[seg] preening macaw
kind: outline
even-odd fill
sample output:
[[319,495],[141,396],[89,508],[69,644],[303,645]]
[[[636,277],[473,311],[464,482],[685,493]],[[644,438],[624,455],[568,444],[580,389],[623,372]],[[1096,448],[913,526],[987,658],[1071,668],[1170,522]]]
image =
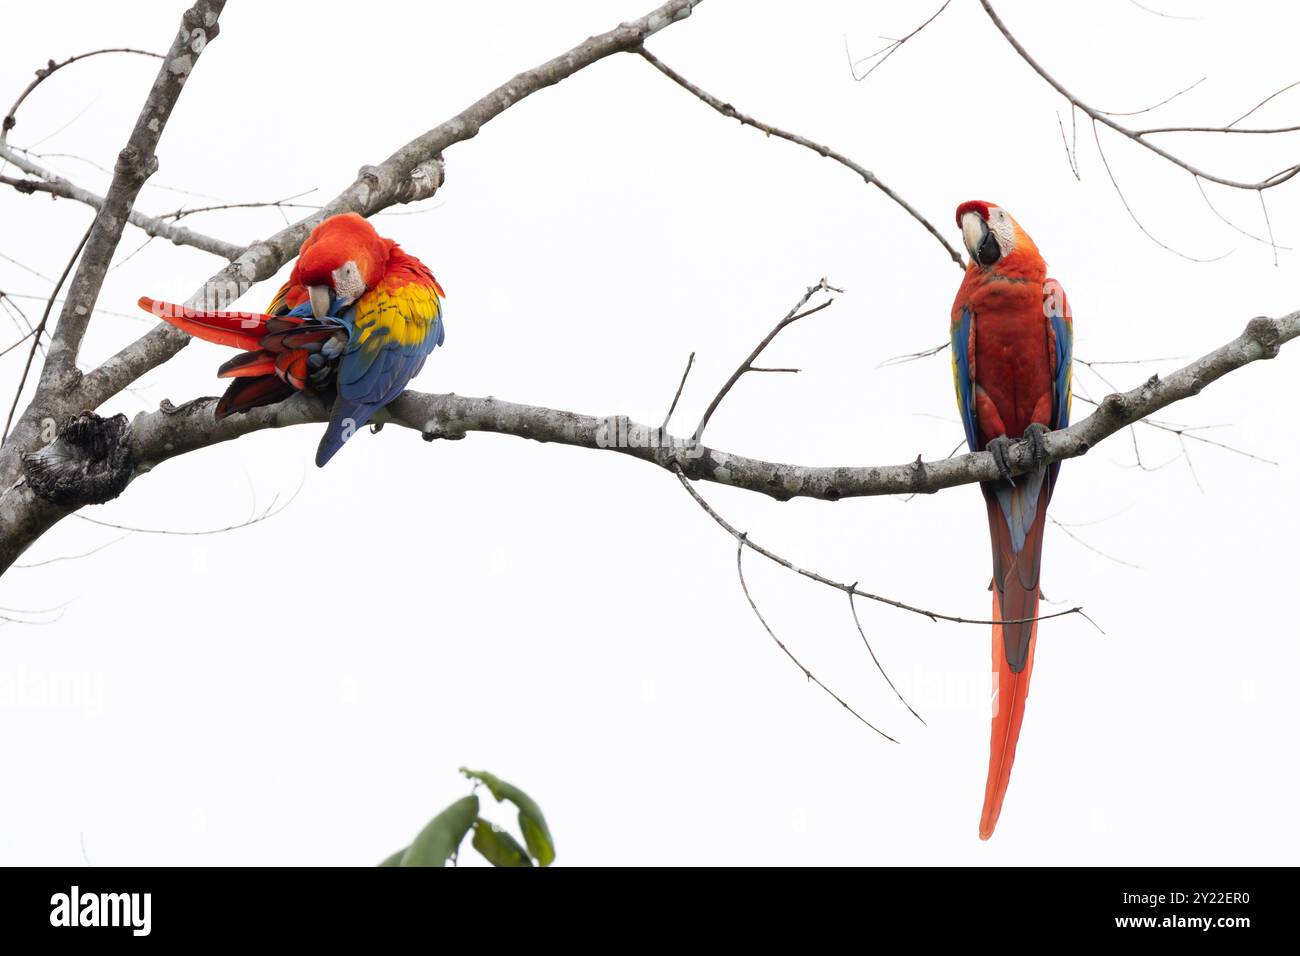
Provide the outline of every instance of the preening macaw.
[[216,419],[280,401],[299,391],[335,392],[330,420],[317,452],[316,464],[321,467],[380,409],[396,398],[422,367],[429,353],[444,340],[441,298],[446,296],[429,269],[390,240],[380,237],[370,223],[354,212],[330,217],[319,224],[303,244],[288,281],[280,288],[265,314],[193,310],[141,297],[139,306],[199,339],[244,350],[219,368],[218,376],[234,379],[215,409]]
[[[1045,432],[1068,426],[1071,395],[1072,317],[1062,286],[1046,276],[1046,266],[1032,240],[1006,211],[987,202],[969,201],[957,207],[956,218],[971,258],[951,312],[952,362],[958,404],[970,450],[992,452],[1004,479],[981,484],[987,507],[993,559],[992,612],[992,627],[992,654],[997,683],[993,706],[989,769],[980,827],[980,839],[988,839],[994,831],[1009,781],[1032,671],[1040,592],[1040,566],[1046,513],[1060,465],[1042,466]],[[1011,479],[1006,456],[1012,441],[1022,438],[1030,441],[1038,468]]]

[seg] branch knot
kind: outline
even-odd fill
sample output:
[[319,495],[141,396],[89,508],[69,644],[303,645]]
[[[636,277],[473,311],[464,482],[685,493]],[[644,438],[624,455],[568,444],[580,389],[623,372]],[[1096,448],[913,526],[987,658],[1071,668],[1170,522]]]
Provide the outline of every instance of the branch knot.
[[128,439],[130,425],[124,414],[103,418],[88,410],[68,420],[53,441],[37,451],[23,457],[22,466],[28,483],[38,496],[57,505],[73,508],[106,502],[119,496],[131,479],[134,470]]
[[1260,347],[1263,359],[1274,359],[1279,353],[1281,345],[1281,336],[1276,322],[1269,318],[1260,316],[1250,320],[1246,328],[1246,335]]

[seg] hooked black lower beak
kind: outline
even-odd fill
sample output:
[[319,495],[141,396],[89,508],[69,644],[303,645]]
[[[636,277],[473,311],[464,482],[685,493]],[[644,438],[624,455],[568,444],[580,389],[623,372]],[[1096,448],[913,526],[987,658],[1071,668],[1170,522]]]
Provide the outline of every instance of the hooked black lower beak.
[[1001,258],[1001,251],[996,239],[992,232],[988,229],[987,224],[981,223],[982,229],[982,238],[978,246],[973,252],[973,257],[981,266],[988,267],[996,263]]
[[997,239],[989,229],[987,222],[980,222],[980,243],[970,252],[976,262],[986,268],[1002,258],[1002,251],[997,244]]

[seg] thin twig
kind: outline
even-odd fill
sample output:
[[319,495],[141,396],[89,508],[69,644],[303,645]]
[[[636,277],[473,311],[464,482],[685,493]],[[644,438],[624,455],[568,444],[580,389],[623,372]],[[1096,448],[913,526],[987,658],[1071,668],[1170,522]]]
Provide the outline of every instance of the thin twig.
[[936,239],[959,268],[965,268],[964,258],[924,216],[877,177],[874,173],[835,150],[802,136],[765,123],[745,114],[694,84],[648,51],[642,48],[639,52],[647,61],[664,75],[721,114],[767,134],[807,148],[848,168],[870,185],[874,186],[903,209]]
[[866,636],[857,612],[854,593],[850,590],[848,598],[854,623],[870,656],[882,677],[904,706],[925,726],[926,723],[916,710],[906,701],[889,677],[871,646]]
[[1153,242],[1164,249],[1187,260],[1199,263],[1209,263],[1217,261],[1225,257],[1229,252],[1212,258],[1201,258],[1184,253],[1160,240],[1143,224],[1129,204],[1117,181],[1108,161],[1101,143],[1095,119],[1092,125],[1094,138],[1099,156],[1115,191],[1128,215],[1143,233]]
[[731,389],[747,372],[754,371],[753,363],[782,330],[803,318],[810,316],[828,307],[835,302],[834,297],[812,308],[802,311],[812,297],[820,292],[842,292],[842,290],[829,285],[824,277],[818,283],[808,288],[796,304],[759,343],[725,383],[706,409],[694,433],[692,440],[697,443],[701,440],[704,430],[716,409]]
[[[35,333],[35,328],[22,308],[16,300],[16,294],[0,291],[0,306],[14,321],[15,327],[20,331],[26,330],[22,340]],[[44,356],[45,350],[38,337],[38,348]],[[37,297],[40,301],[44,301],[45,297]]]
[[912,353],[891,357],[878,364],[875,368],[880,369],[904,364],[936,355],[950,348],[950,343],[945,342],[937,346]]
[[0,357],[2,357],[9,352],[14,350],[30,337],[36,333],[36,330],[33,328],[26,333],[18,340],[1,351],[0,352]]
[[80,520],[103,527],[135,533],[159,535],[184,536],[206,536],[220,534],[249,527],[278,516],[293,504],[303,487],[303,482],[290,497],[277,507],[279,495],[274,496],[265,509],[245,521],[218,528],[195,530],[180,530],[138,527],[120,524],[92,518],[82,514],[74,515]]
[[1263,189],[1257,191],[1269,237],[1269,243],[1272,249],[1273,255],[1273,263],[1276,268],[1278,264],[1278,246],[1275,240]]
[[20,94],[0,123],[0,145],[7,141],[8,131],[16,125],[16,113],[26,98],[43,82],[56,72],[76,62],[100,55],[112,53],[124,53],[162,59],[162,54],[137,49],[124,47],[100,49],[72,56],[60,62],[49,60],[46,66],[36,70],[36,77]]
[[205,213],[238,209],[275,208],[320,209],[318,205],[296,203],[292,201],[317,191],[314,187],[280,199],[272,201],[228,202],[198,207],[182,207],[172,212],[163,214],[157,218],[163,219],[178,220],[190,216]]
[[1071,116],[1072,122],[1071,141],[1067,141],[1063,125],[1058,111],[1057,115],[1058,126],[1070,169],[1077,181],[1082,181],[1078,163],[1077,144],[1077,111],[1071,103]]
[[[854,80],[860,82],[864,80],[887,61],[897,50],[927,27],[932,22],[948,7],[951,0],[945,0],[936,12],[909,33],[901,38],[890,40],[889,44],[874,53],[854,61],[849,51],[847,39],[845,37],[845,51],[849,61],[850,70]],[[878,61],[859,77],[857,73],[857,66],[878,57]]]
[[[1211,426],[1181,426],[1145,417],[1135,423],[1170,433],[1211,446],[1266,464],[1278,466],[1279,462],[1245,450],[1192,433],[1198,429],[1203,429]],[[1075,399],[1096,408],[1100,403],[1091,399],[1076,395]]]
[[64,555],[29,563],[17,563],[11,566],[15,569],[29,569],[36,568],[59,562],[75,560],[91,556],[126,539],[127,534],[113,539],[87,551],[71,555]]
[[666,431],[670,420],[676,408],[681,396],[686,382],[694,363],[696,353],[693,350],[690,354],[677,389],[667,413],[660,428],[661,431]]
[[1141,566],[1113,556],[1093,546],[1050,515],[1048,515],[1048,520],[1076,543],[1088,550],[1115,563],[1137,570],[1142,570]]
[[745,597],[751,608],[765,630],[781,650],[804,674],[806,679],[814,683],[862,723],[889,741],[898,743],[898,741],[868,721],[835,692],[812,673],[789,649],[776,635],[759,610],[749,590],[744,576],[742,559],[744,550],[743,535],[737,545],[736,563],[740,584]]
[[[1216,175],[1200,169],[1120,123],[1107,113],[1091,106],[1072,93],[1043,67],[1027,50],[1011,32],[993,8],[989,0],[980,0],[981,5],[994,25],[1029,67],[1061,95],[1097,123],[1101,123],[1171,163],[1209,181],[1233,188],[1251,190],[1271,188],[1289,180],[1300,173],[1300,163],[1292,164],[1257,182],[1243,182]],[[1230,127],[1250,115],[1274,97],[1292,87],[1288,86],[1274,93],[1228,125]]]
[[1144,114],[1158,109],[1170,103],[1199,86],[1208,78],[1203,76],[1188,86],[1150,106],[1137,110],[1125,112],[1098,110],[1098,112],[1114,117],[1130,117]]
[[0,258],[16,266],[26,272],[39,278],[48,283],[52,283],[54,280],[37,270],[14,258],[4,253],[0,253]]
[[1148,13],[1161,18],[1186,21],[1193,21],[1203,19],[1199,17],[1180,15],[1166,13],[1156,10],[1141,3],[1136,0],[1128,0],[1133,6]]
[[1253,114],[1269,102],[1278,96],[1300,85],[1300,81],[1293,81],[1264,98],[1244,113],[1229,123],[1225,128],[1230,129]]
[[94,220],[86,230],[56,283],[47,303],[41,318],[34,330],[34,339],[8,414],[3,432],[0,432],[0,445],[8,437],[9,431],[35,356],[41,335],[45,330],[59,292],[79,258],[88,241],[95,226]]
[[1267,244],[1273,247],[1275,254],[1277,249],[1284,249],[1291,252],[1290,247],[1282,246],[1270,242],[1270,240],[1256,235],[1241,227],[1221,213],[1211,201],[1200,178],[1193,176],[1194,181],[1206,205],[1215,216],[1235,231],[1244,236],[1262,244]]
[[972,619],[911,606],[903,602],[861,590],[856,583],[849,584],[833,580],[817,572],[798,566],[777,554],[755,543],[748,537],[748,533],[739,531],[724,518],[696,491],[679,467],[675,466],[671,469],[685,489],[702,509],[729,534],[757,553],[795,573],[840,591],[923,616],[933,621],[945,621],[953,623],[982,625],[1026,623],[1077,614],[1087,618],[1081,606],[1039,617],[999,621],[988,619]]

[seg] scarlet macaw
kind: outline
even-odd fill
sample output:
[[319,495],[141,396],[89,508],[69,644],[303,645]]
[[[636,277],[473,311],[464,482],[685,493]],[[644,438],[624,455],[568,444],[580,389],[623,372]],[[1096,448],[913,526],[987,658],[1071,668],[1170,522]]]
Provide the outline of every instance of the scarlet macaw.
[[318,224],[304,243],[288,281],[280,288],[265,314],[197,311],[142,297],[139,306],[200,339],[245,351],[222,365],[217,375],[234,379],[215,409],[215,419],[284,400],[296,391],[336,391],[330,422],[317,450],[316,465],[322,466],[380,409],[396,398],[422,367],[429,353],[444,340],[441,300],[445,295],[430,270],[391,240],[380,237],[368,221],[353,212],[331,217]]
[[[987,506],[993,559],[992,616],[992,628],[993,667],[997,675],[990,744],[990,761],[980,828],[980,839],[988,839],[995,829],[1009,780],[1032,672],[1040,593],[1039,576],[1046,513],[1060,465],[1043,466],[1045,432],[1068,426],[1071,395],[1072,317],[1062,286],[1046,275],[1046,266],[1034,243],[1006,211],[987,202],[969,201],[957,207],[956,218],[971,258],[951,312],[952,361],[958,404],[970,450],[992,452],[1004,479],[980,484]],[[1012,440],[1029,440],[1037,467],[1029,473],[1011,479],[1006,456]]]

